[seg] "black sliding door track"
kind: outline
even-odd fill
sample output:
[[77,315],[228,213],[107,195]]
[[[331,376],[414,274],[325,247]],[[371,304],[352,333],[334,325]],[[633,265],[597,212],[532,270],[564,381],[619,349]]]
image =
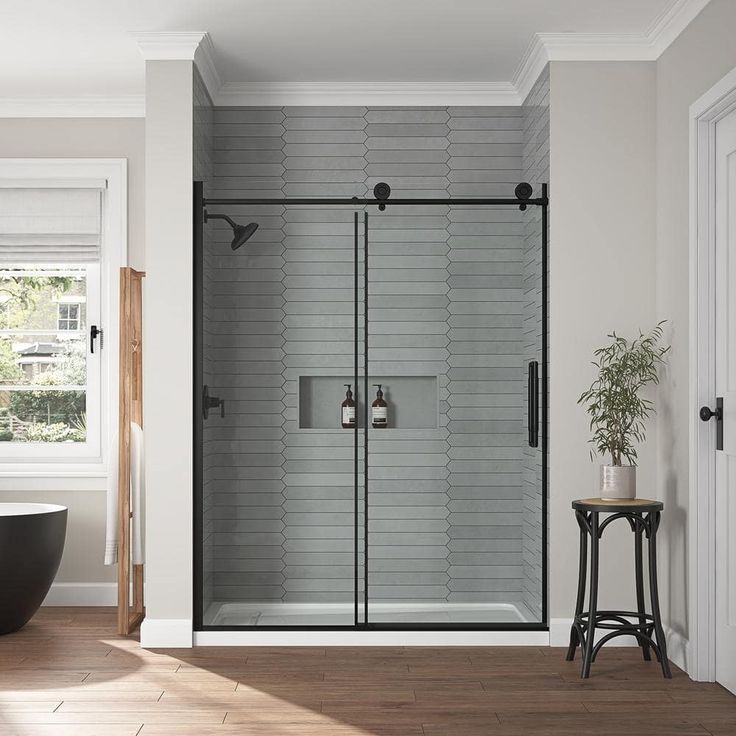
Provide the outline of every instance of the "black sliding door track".
[[[193,287],[194,294],[193,317],[194,433],[193,472],[194,476],[193,563],[194,631],[201,631],[464,631],[544,631],[548,630],[548,431],[548,184],[541,184],[542,196],[535,198],[414,198],[410,199],[340,198],[204,198],[202,182],[194,182]],[[529,207],[541,207],[542,354],[540,390],[541,405],[540,426],[542,458],[542,622],[512,623],[409,624],[368,622],[368,440],[369,430],[368,373],[368,213],[364,212],[363,224],[364,234],[363,274],[364,342],[364,455],[363,544],[364,561],[363,622],[359,620],[359,473],[358,466],[359,430],[358,421],[359,397],[357,393],[359,378],[358,298],[359,276],[359,214],[354,212],[354,376],[356,392],[356,420],[354,442],[354,625],[295,625],[291,626],[205,625],[203,621],[203,461],[203,429],[201,419],[201,387],[203,383],[203,295],[204,207],[233,205],[305,206],[345,206],[356,207],[377,206],[381,211],[391,206],[510,206],[525,210]]]

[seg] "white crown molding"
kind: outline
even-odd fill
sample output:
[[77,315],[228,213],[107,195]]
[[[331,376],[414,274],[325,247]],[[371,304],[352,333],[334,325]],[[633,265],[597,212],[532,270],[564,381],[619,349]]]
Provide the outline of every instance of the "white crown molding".
[[214,46],[208,33],[205,33],[202,38],[195,52],[194,61],[210,96],[213,101],[223,85],[216,64]]
[[651,25],[646,34],[655,50],[657,59],[708,4],[711,0],[674,0]]
[[214,96],[214,104],[225,106],[270,105],[389,105],[397,104],[417,106],[446,105],[519,105],[521,101],[513,84],[507,82],[495,83],[413,83],[340,83],[318,82],[284,83],[278,82],[259,82],[241,84],[225,83]]
[[[672,0],[668,7],[640,34],[537,33],[533,36],[510,82],[480,83],[473,82],[459,83],[375,83],[283,82],[223,83],[217,69],[213,44],[207,32],[131,32],[145,60],[185,60],[194,62],[215,105],[228,106],[265,105],[457,105],[521,105],[549,61],[655,61],[704,8],[710,0]],[[0,98],[0,117],[16,118],[23,117],[144,117],[144,96],[40,98]]]
[[226,83],[216,87],[205,82],[216,105],[228,106],[271,105],[389,105],[399,102],[406,105],[522,105],[549,61],[655,61],[711,0],[672,0],[671,4],[653,22],[645,32],[638,34],[537,33],[532,38],[510,82],[487,83],[294,83]]
[[548,61],[655,61],[705,7],[711,0],[672,0],[671,4],[658,16],[643,34],[630,34],[537,33],[531,40],[513,77],[512,83],[523,103]]
[[131,32],[131,36],[137,43],[143,58],[147,61],[169,60],[194,61],[196,53],[203,39],[208,35],[204,32],[154,32]]
[[68,97],[62,98],[42,97],[4,98],[0,99],[0,118],[112,118],[145,117],[144,95],[131,95],[116,97]]
[[537,80],[550,60],[544,44],[539,34],[535,34],[526,49],[512,79],[512,85],[515,89],[520,100],[519,104],[523,104]]

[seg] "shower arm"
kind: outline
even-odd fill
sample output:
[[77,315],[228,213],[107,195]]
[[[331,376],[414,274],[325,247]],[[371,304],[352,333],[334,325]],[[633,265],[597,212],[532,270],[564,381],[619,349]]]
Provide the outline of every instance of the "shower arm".
[[[233,229],[236,227],[236,223],[228,216],[224,214],[217,214],[219,213],[212,214],[208,213],[205,208],[203,214],[203,220],[206,224],[209,220],[220,219],[226,221]],[[206,202],[204,204],[206,207]]]

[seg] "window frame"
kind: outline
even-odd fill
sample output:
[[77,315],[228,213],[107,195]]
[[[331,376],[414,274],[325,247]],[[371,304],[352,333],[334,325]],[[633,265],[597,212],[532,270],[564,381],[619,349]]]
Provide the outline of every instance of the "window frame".
[[117,447],[112,444],[118,425],[119,289],[119,270],[127,261],[127,159],[0,159],[0,187],[40,185],[58,187],[78,187],[80,183],[104,181],[100,260],[95,264],[88,264],[87,300],[87,325],[96,324],[104,329],[104,348],[88,354],[87,399],[88,426],[99,428],[83,443],[0,443],[0,478],[67,477],[105,477],[116,464]]

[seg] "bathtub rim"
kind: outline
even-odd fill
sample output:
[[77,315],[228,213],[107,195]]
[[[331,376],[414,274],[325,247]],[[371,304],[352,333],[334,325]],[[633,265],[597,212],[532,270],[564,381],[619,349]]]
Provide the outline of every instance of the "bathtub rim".
[[27,502],[0,502],[0,518],[24,517],[42,515],[64,512],[68,510],[68,507],[59,504]]

